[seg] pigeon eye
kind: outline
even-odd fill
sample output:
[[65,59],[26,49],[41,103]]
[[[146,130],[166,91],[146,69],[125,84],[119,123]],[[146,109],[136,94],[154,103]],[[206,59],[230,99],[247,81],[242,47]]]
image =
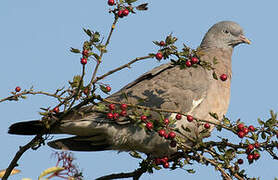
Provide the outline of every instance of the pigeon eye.
[[229,34],[229,31],[227,30],[222,31],[227,34]]

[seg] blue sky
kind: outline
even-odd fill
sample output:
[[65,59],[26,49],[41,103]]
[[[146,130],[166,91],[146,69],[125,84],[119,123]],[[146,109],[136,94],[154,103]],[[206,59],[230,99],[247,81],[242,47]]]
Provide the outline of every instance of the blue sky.
[[[219,21],[230,20],[238,22],[245,30],[245,34],[252,41],[252,45],[243,45],[236,47],[233,57],[233,73],[231,102],[227,116],[234,120],[239,118],[248,124],[257,125],[257,118],[267,119],[270,109],[278,110],[277,95],[277,72],[278,62],[276,57],[278,36],[277,13],[278,1],[267,1],[222,1],[218,0],[206,1],[197,0],[191,1],[174,0],[170,1],[145,1],[139,0],[139,3],[149,2],[149,10],[145,12],[139,12],[121,20],[116,28],[108,48],[108,53],[104,55],[102,67],[100,68],[99,75],[126,62],[135,57],[143,56],[158,50],[152,43],[153,40],[160,40],[170,33],[179,38],[178,44],[180,48],[183,42],[193,48],[198,46],[203,36],[210,26]],[[13,0],[2,0],[0,4],[0,65],[1,69],[0,74],[1,85],[0,92],[0,98],[6,97],[17,86],[27,89],[33,86],[37,90],[41,90],[53,92],[56,88],[65,86],[72,77],[80,72],[79,56],[69,52],[70,47],[81,48],[86,36],[81,28],[89,28],[100,32],[106,36],[113,20],[112,15],[108,13],[107,1],[79,0],[81,1],[65,0],[55,1],[31,0],[27,1]],[[1,119],[0,134],[0,139],[2,143],[0,169],[5,169],[20,145],[25,144],[32,138],[8,135],[7,130],[10,124],[23,120],[39,119],[39,107],[54,106],[56,102],[49,98],[38,96],[30,96],[27,100],[16,102],[6,102],[0,104]],[[137,168],[138,160],[132,158],[126,153],[108,152],[75,153],[79,167],[83,170],[85,179],[92,179],[109,173],[131,171]],[[19,168],[23,173],[10,177],[11,180],[26,177],[36,179],[43,170],[55,164],[55,159],[51,158],[52,149],[44,145],[39,150],[26,152],[19,162]],[[191,175],[182,170],[171,171],[167,170],[156,171],[153,175],[144,175],[141,179],[181,179],[188,178],[192,180],[196,179],[221,179],[218,173],[211,167],[194,165],[197,174]],[[114,92],[143,73],[160,64],[154,60],[147,60],[140,63],[135,64],[132,69],[125,70],[106,79],[102,82],[110,84]],[[277,173],[277,163],[267,155],[263,153],[261,159],[252,165],[243,164],[250,176],[260,177],[264,179],[273,179]],[[93,62],[89,63],[93,68]],[[227,137],[232,135],[227,133]]]

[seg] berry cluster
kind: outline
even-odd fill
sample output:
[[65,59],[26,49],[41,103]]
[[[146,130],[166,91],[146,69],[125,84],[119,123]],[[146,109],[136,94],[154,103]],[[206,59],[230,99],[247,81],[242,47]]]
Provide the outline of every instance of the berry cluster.
[[199,61],[200,60],[196,57],[191,57],[191,59],[186,60],[185,64],[187,67],[191,67],[193,64],[197,64]]
[[244,124],[240,123],[237,125],[237,132],[238,132],[237,134],[239,138],[243,138],[244,137],[250,132],[254,132],[255,130],[254,126],[252,125],[248,126],[250,127],[245,127]]
[[[124,7],[119,7],[121,8],[117,9],[117,16],[121,18],[125,17],[126,15],[127,17],[130,11],[128,8]],[[108,2],[107,2],[109,6],[114,6],[115,5],[115,1],[113,0],[108,0]]]
[[107,119],[116,120],[118,120],[120,116],[127,116],[127,110],[128,106],[125,104],[121,104],[120,106],[120,110],[117,110],[117,108],[115,104],[109,104],[108,107],[110,111],[106,114]]
[[161,158],[155,158],[154,161],[155,165],[163,165],[164,168],[169,168],[169,161],[168,163],[169,159],[166,155],[165,157]]

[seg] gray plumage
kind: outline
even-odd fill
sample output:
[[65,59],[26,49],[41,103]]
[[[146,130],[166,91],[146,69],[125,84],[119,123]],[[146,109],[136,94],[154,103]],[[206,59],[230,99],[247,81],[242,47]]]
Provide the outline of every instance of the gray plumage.
[[[222,21],[212,26],[204,37],[200,46],[202,53],[201,60],[212,62],[215,57],[219,63],[215,65],[217,75],[228,74],[228,78],[225,82],[213,79],[212,72],[200,67],[182,69],[169,63],[160,66],[146,73],[114,94],[108,97],[107,99],[123,103],[128,103],[183,112],[191,115],[197,118],[215,121],[209,114],[209,112],[217,113],[220,118],[226,113],[228,108],[230,95],[231,63],[231,58],[234,47],[241,43],[251,43],[248,39],[244,37],[243,30],[237,23],[229,21]],[[175,152],[177,148],[171,148],[168,141],[161,137],[155,132],[147,132],[143,129],[132,123],[120,125],[107,119],[100,114],[91,112],[86,114],[85,116],[71,115],[65,118],[51,130],[51,133],[66,134],[76,135],[72,138],[60,139],[47,143],[52,147],[58,149],[66,149],[78,151],[95,151],[110,150],[127,151],[134,150],[157,156],[167,155]],[[200,132],[203,128],[194,122],[189,123],[184,116],[181,120],[177,121],[175,125],[180,131],[179,136],[183,134],[192,138],[198,137]],[[9,133],[14,134],[24,134],[20,130],[25,127],[38,126],[38,121],[16,123],[10,127]],[[89,106],[82,109],[88,113],[95,106]],[[187,127],[191,129],[191,133],[184,131],[182,126]],[[172,113],[169,117],[174,118],[176,114]],[[124,98],[123,93],[127,94],[128,99]],[[137,101],[141,99],[145,101]]]

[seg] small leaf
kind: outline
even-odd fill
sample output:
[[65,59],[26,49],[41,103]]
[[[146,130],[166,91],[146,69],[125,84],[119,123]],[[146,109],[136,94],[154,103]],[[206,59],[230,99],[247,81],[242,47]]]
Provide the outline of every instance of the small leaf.
[[262,132],[261,137],[263,139],[267,138],[266,137],[266,136],[265,132]]
[[215,71],[213,71],[213,77],[215,80],[219,80],[218,79],[217,75]]
[[132,151],[128,153],[130,154],[130,155],[135,158],[142,159],[141,155],[136,151]]
[[222,130],[222,126],[221,125],[217,125],[216,128],[219,132],[220,131]]
[[71,47],[70,51],[74,53],[81,53],[79,49],[76,49]]
[[38,180],[42,180],[42,176],[43,177],[47,175],[52,173],[59,172],[65,169],[66,168],[60,167],[54,166],[56,167],[52,167],[45,170],[41,173],[38,179]]
[[92,36],[92,32],[88,29],[83,28],[84,32],[90,37]]
[[98,105],[97,103],[96,109],[99,111],[105,111],[107,108],[104,104],[100,103]]
[[145,4],[141,4],[135,8],[139,11],[144,11],[148,10],[148,9],[147,5],[148,7],[148,3],[143,3]]
[[224,117],[223,123],[225,124],[223,125],[229,126],[230,124],[230,120],[228,118]]
[[101,85],[100,86],[101,91],[107,94],[109,94],[106,87],[107,86]]
[[126,3],[130,4],[136,2],[138,0],[125,0]]
[[218,61],[216,57],[213,58],[213,63],[214,65],[218,64]]
[[215,119],[219,120],[219,118],[217,114],[218,113],[209,112],[209,115]]
[[27,96],[22,95],[21,98],[23,99],[27,99]]
[[196,171],[193,169],[187,169],[186,171],[189,173],[194,174]]

